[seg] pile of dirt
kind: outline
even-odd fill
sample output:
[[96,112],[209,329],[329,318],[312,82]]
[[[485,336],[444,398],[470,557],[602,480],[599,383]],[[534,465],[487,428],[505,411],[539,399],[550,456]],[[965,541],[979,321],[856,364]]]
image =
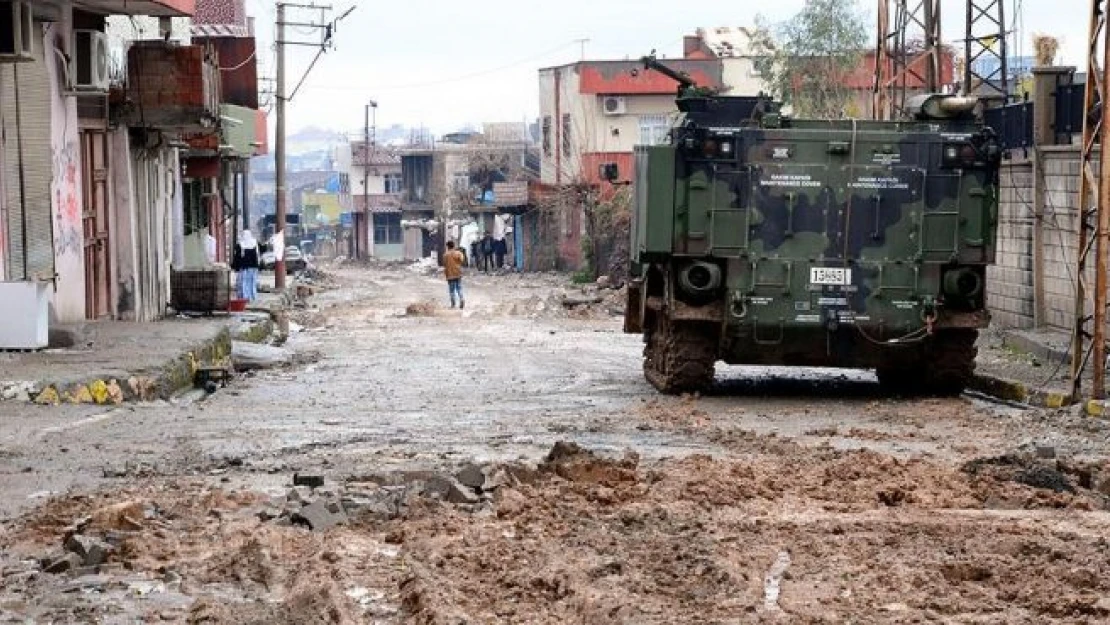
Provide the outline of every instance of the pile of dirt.
[[435,315],[438,309],[438,305],[434,302],[430,301],[424,301],[426,302],[421,302],[409,304],[406,308],[405,315],[409,317],[430,317]]
[[[411,572],[402,587],[405,608],[418,622],[647,623],[687,622],[692,613],[704,622],[749,621],[779,617],[802,621],[953,619],[1035,623],[1109,616],[1110,543],[1103,536],[1107,522],[1093,518],[1095,529],[1078,520],[1069,526],[1034,511],[1016,526],[1012,517],[989,511],[996,490],[1021,489],[1028,505],[1036,505],[1038,488],[975,476],[922,460],[902,461],[872,452],[807,451],[797,447],[789,456],[767,455],[744,461],[694,457],[644,467],[633,458],[612,458],[563,442],[541,464],[531,480],[500,489],[494,517],[477,517],[439,508],[409,518],[402,537]],[[1092,501],[1092,495],[1081,491],[1069,496],[1073,502]]]
[[[400,604],[394,597],[399,580],[395,549],[390,549],[375,533],[349,525],[316,532],[292,523],[272,523],[263,512],[273,504],[270,497],[259,493],[212,488],[201,481],[156,480],[118,491],[57,499],[19,520],[0,539],[0,549],[5,555],[1,602],[17,595],[27,611],[22,616],[33,621],[69,620],[64,616],[82,609],[92,621],[97,614],[135,622],[170,621],[196,623],[360,623],[368,617],[395,614]],[[82,535],[111,546],[107,560],[98,566],[52,574],[20,569],[12,563],[46,562],[57,558],[63,538],[73,531],[76,520]],[[66,594],[77,584],[86,590],[81,594]],[[144,592],[117,592],[141,587]]]
[[[647,462],[632,452],[605,452],[562,440],[537,464],[465,465],[453,473],[416,471],[358,476],[339,486],[301,485],[282,497],[211,487],[202,481],[154,480],[121,491],[57,499],[13,523],[0,540],[4,561],[0,600],[18,595],[32,620],[56,620],[77,610],[181,622],[397,622],[664,623],[687,622],[746,622],[779,618],[797,622],[946,620],[1033,623],[1110,619],[1110,522],[1102,515],[1058,514],[1055,509],[1107,509],[1094,467],[1019,457],[989,458],[957,468],[924,459],[900,459],[875,452],[809,448],[773,437],[732,433],[738,453],[726,458],[701,455]],[[67,576],[17,568],[51,558],[75,525],[80,533],[112,546],[97,578],[147,580],[168,598],[158,603],[101,589],[78,595],[61,594]],[[313,530],[272,509],[294,502],[293,512],[333,498],[347,509],[342,522]],[[1060,475],[1036,472],[1051,465]]]

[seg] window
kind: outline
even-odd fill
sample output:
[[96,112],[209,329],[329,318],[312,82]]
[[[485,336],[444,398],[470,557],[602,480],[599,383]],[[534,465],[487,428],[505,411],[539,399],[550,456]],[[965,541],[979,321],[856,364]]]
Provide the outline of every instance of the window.
[[572,119],[570,114],[564,114],[562,118],[562,145],[563,155],[570,158],[572,151],[572,129],[571,125]]
[[644,115],[639,118],[639,126],[640,134],[639,145],[665,145],[668,141],[668,134],[670,130],[670,123],[667,115]]
[[402,191],[402,178],[401,174],[394,173],[384,175],[384,192],[387,194],[400,194]]
[[340,173],[339,180],[340,188],[339,190],[340,194],[350,194],[350,180],[349,175],[345,173]]
[[543,118],[542,129],[542,147],[544,156],[551,156],[552,152],[551,128],[552,120],[550,116],[546,116]]
[[373,214],[374,232],[374,241],[375,245],[395,245],[403,243],[403,235],[401,225],[401,215],[398,213]]
[[189,236],[209,226],[209,213],[204,192],[204,180],[194,179],[185,179],[183,183],[184,231],[185,235]]
[[455,192],[465,192],[469,190],[470,186],[470,177],[468,173],[464,172],[458,172],[453,175],[452,187]]

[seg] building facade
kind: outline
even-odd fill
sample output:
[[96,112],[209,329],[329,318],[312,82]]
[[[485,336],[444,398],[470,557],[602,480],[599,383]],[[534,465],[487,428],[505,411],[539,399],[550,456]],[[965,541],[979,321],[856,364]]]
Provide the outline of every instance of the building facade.
[[195,9],[193,0],[139,0],[122,4],[111,0],[10,2],[15,8],[0,15],[0,31],[15,33],[16,49],[0,51],[0,123],[3,127],[0,172],[0,214],[3,227],[0,231],[0,272],[4,281],[30,281],[48,284],[50,318],[57,323],[125,317],[133,313],[134,288],[119,285],[135,255],[133,223],[116,202],[130,193],[130,188],[116,189],[126,182],[126,162],[112,156],[117,141],[109,104],[110,84],[121,77],[109,61],[105,19],[112,15],[147,15],[164,18],[191,16]]
[[226,0],[88,0],[15,2],[16,10],[0,12],[0,31],[11,32],[21,10],[28,19],[20,31],[32,33],[20,50],[0,50],[0,281],[35,281],[48,285],[50,319],[54,324],[109,319],[149,321],[164,317],[171,299],[172,271],[211,264],[206,245],[208,234],[219,240],[216,261],[226,261],[249,195],[238,163],[266,150],[265,121],[258,112],[253,42],[246,19],[229,31],[195,32],[197,8],[227,5]]

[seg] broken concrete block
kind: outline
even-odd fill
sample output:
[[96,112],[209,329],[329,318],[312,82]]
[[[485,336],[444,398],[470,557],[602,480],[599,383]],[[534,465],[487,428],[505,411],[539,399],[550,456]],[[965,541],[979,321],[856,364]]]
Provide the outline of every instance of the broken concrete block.
[[298,474],[300,473],[294,475],[293,482],[295,486],[305,486],[313,489],[322,487],[325,481],[323,475],[317,474]]
[[287,501],[295,503],[304,504],[311,503],[314,499],[311,489],[305,486],[296,486],[289,490],[286,497]]
[[79,556],[85,566],[96,566],[102,564],[107,560],[108,556],[114,549],[112,546],[98,539],[92,537],[76,534],[66,539],[64,546],[66,550]]
[[463,467],[459,472],[455,474],[455,478],[462,484],[472,489],[479,490],[484,490],[487,482],[487,476],[482,468],[474,464],[470,464]]
[[331,501],[319,500],[300,509],[291,516],[292,523],[306,526],[315,531],[322,531],[334,526],[347,523],[348,518],[341,504],[337,501]]
[[279,517],[283,513],[279,507],[267,506],[257,513],[258,518],[263,522],[266,522]]
[[481,500],[468,488],[452,477],[444,476],[433,476],[425,482],[424,495],[435,497],[453,504],[476,504]]
[[293,353],[288,349],[237,341],[232,341],[232,360],[236,371],[246,371],[281,367],[291,364],[293,360]]
[[84,562],[81,556],[71,552],[55,559],[43,569],[46,573],[57,574],[74,570],[82,566]]

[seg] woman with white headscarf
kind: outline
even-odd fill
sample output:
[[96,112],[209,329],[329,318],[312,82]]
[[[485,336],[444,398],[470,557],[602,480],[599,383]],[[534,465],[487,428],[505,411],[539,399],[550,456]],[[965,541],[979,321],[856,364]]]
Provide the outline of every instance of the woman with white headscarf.
[[255,238],[250,230],[244,230],[239,236],[239,240],[235,246],[232,269],[238,272],[238,298],[252,301],[257,298],[257,288],[259,272],[261,265],[262,248]]

